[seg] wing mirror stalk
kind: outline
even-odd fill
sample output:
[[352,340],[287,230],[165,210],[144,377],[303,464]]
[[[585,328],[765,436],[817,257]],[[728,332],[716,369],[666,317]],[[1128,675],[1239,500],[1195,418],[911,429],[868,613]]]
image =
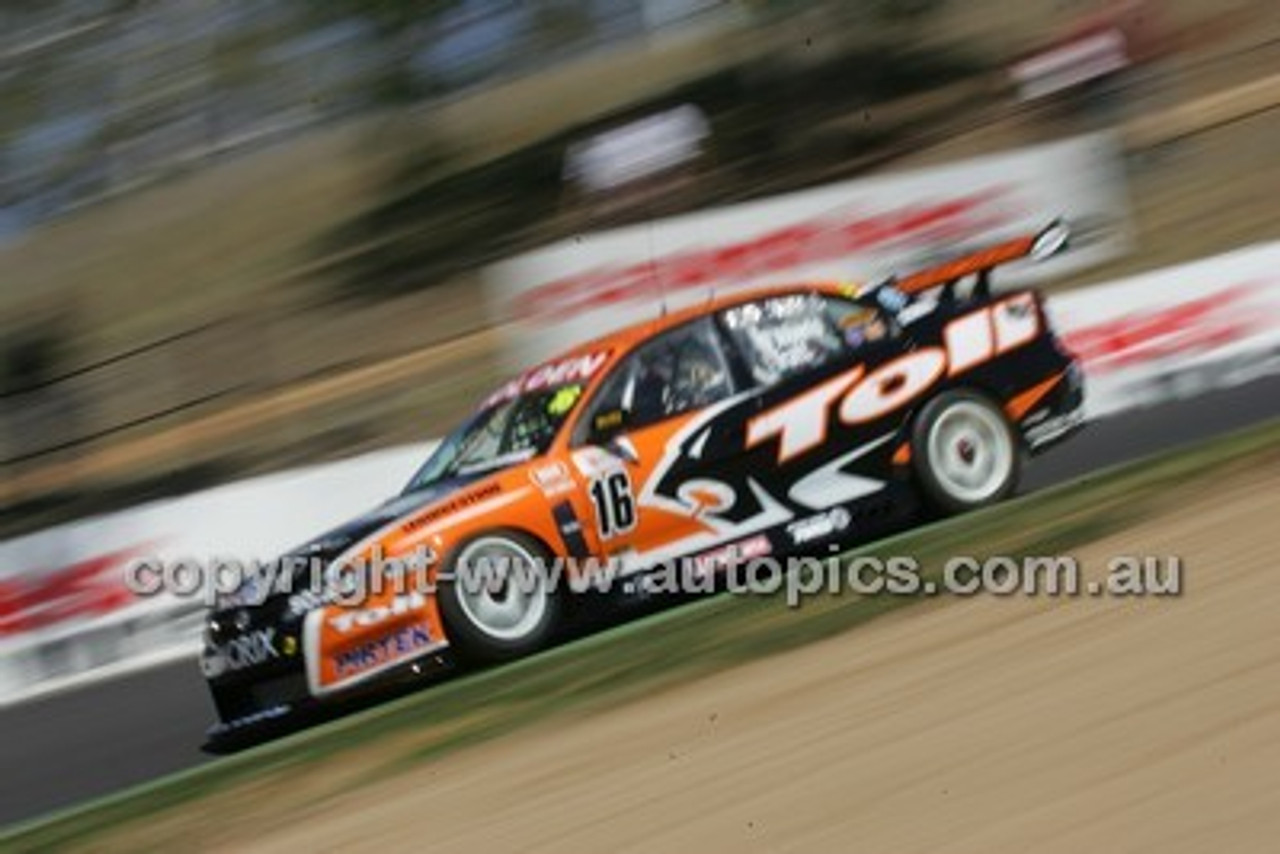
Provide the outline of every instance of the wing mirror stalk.
[[639,457],[633,445],[630,442],[616,436],[607,440],[602,446],[605,451],[611,455],[631,465],[637,465],[640,461]]

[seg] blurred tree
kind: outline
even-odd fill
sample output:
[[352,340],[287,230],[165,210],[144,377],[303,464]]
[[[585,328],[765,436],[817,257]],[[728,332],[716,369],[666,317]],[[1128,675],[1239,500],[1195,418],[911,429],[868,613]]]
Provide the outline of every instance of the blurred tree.
[[[564,125],[541,140],[481,163],[424,136],[425,124],[405,125],[406,155],[380,183],[378,198],[367,209],[354,211],[316,246],[317,253],[334,260],[328,270],[339,294],[373,300],[441,283],[517,251],[564,236],[582,226],[582,217],[566,216],[562,183],[564,151],[574,142],[627,121],[686,104],[695,104],[711,121],[715,170],[695,191],[622,211],[609,226],[789,189],[835,173],[845,162],[890,150],[919,117],[888,122],[866,120],[874,106],[905,96],[932,91],[986,69],[982,59],[915,39],[912,24],[940,9],[947,0],[861,0],[855,4],[806,0],[745,0],[760,35],[753,54],[724,60],[724,66],[668,88],[614,104],[607,112],[565,116]],[[326,15],[367,20],[397,53],[401,82],[385,91],[418,98],[425,84],[409,61],[426,46],[427,38],[485,11],[513,8],[504,1],[305,0]],[[519,8],[529,12],[520,48],[537,47],[536,62],[552,63],[554,54],[594,35],[585,0],[537,0]],[[829,120],[858,116],[822,138],[813,130]]]
[[416,100],[430,91],[413,64],[414,57],[422,45],[427,31],[446,14],[464,4],[466,0],[301,0],[311,16],[319,23],[333,23],[354,19],[368,24],[383,56],[382,72],[374,76],[374,97],[385,102],[399,103]]
[[939,10],[946,4],[947,0],[873,0],[872,6],[876,15],[883,20],[893,22],[909,22],[917,20]]
[[533,25],[539,40],[553,48],[580,43],[590,38],[594,31],[594,23],[585,2],[564,2],[541,2],[534,8]]
[[947,4],[948,0],[861,0],[855,3],[844,0],[829,0],[825,3],[812,0],[741,0],[747,9],[758,16],[769,18],[782,18],[805,12],[830,12],[840,16],[867,17],[880,21],[892,22],[918,19],[939,10]]
[[423,21],[429,21],[460,5],[463,0],[303,0],[316,14],[331,19],[359,17],[374,25],[381,33],[391,35],[400,33]]

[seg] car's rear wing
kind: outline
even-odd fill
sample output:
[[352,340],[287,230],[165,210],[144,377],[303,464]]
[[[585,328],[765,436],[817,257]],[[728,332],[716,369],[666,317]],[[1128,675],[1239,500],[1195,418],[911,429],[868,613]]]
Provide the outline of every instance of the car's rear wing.
[[1063,250],[1069,242],[1070,234],[1066,222],[1055,220],[1035,234],[1008,240],[983,249],[885,283],[889,288],[909,298],[939,287],[945,287],[944,298],[953,296],[954,287],[963,278],[974,274],[977,278],[973,291],[974,296],[982,297],[990,295],[990,271],[998,266],[1026,258],[1044,260]]

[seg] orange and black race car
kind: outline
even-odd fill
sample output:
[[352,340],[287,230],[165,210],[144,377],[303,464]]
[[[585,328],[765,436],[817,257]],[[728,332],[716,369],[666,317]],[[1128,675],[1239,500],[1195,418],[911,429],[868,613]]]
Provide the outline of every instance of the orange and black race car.
[[[495,661],[531,653],[554,637],[574,587],[555,575],[602,571],[632,581],[681,560],[707,573],[740,559],[831,551],[902,526],[926,512],[955,513],[997,502],[1015,491],[1023,458],[1067,436],[1082,423],[1082,372],[1054,335],[1035,291],[992,292],[991,270],[1003,263],[1051,254],[1066,243],[1066,228],[1056,223],[1041,232],[868,288],[814,283],[736,294],[601,337],[534,368],[493,393],[470,419],[441,443],[399,496],[290,555],[309,566],[363,567],[363,597],[340,597],[342,575],[325,573],[323,584],[228,596],[209,616],[201,662],[221,719],[214,736],[283,715],[301,707],[452,661]],[[367,584],[378,559],[405,558],[398,579],[414,554],[423,559],[425,585]],[[475,575],[460,570],[483,564],[521,568],[521,573]]]

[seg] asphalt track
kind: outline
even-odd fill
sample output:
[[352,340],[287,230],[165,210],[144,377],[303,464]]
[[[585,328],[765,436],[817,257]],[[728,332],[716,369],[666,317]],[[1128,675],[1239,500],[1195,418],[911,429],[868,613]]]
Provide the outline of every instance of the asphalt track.
[[[213,760],[200,750],[205,729],[213,722],[213,710],[194,662],[185,661],[13,706],[0,714],[0,827]],[[1027,472],[1024,491],[1034,491],[1111,465],[1153,454],[1280,416],[1280,377],[1267,377],[1242,386],[1112,417],[1095,423],[1070,442],[1036,460]]]

